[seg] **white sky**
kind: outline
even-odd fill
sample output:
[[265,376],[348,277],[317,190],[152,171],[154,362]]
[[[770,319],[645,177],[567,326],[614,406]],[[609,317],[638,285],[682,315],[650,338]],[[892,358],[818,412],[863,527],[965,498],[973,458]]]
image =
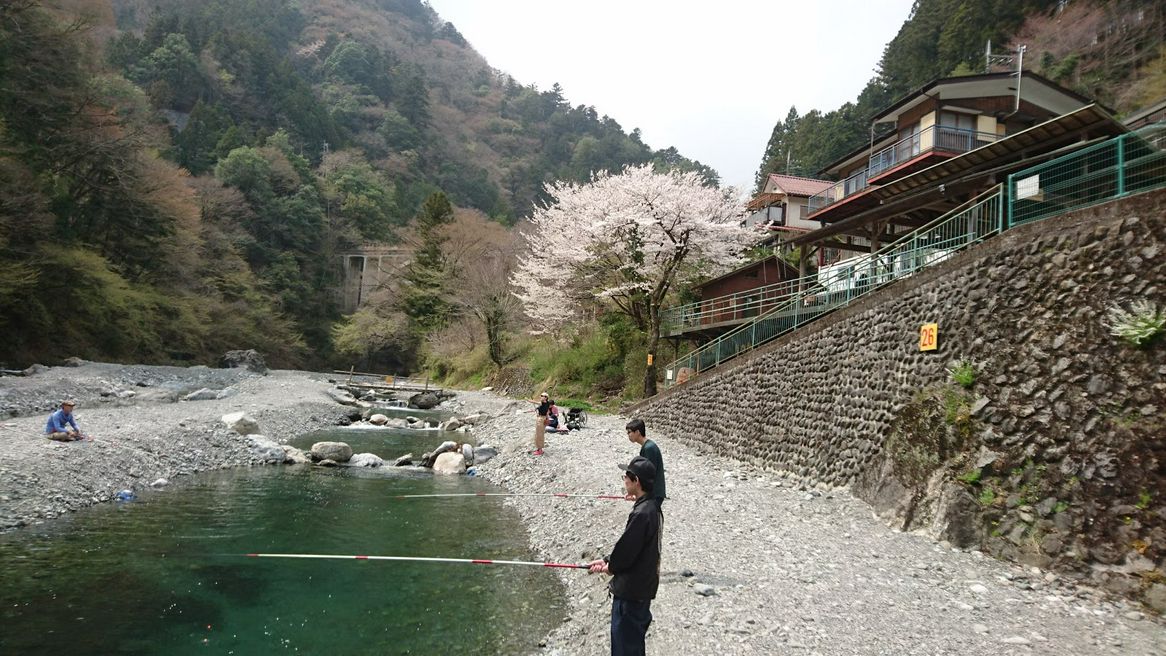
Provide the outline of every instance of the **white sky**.
[[883,50],[907,18],[914,0],[722,0],[715,2],[644,0],[429,0],[440,16],[452,23],[491,66],[511,74],[520,84],[535,84],[544,91],[558,81],[571,105],[588,104],[619,122],[627,132],[639,126],[645,142],[654,149],[675,145],[682,154],[712,166],[722,175],[722,183],[750,188],[773,127],[795,105],[801,115],[814,108],[827,112],[855,99],[873,75]]

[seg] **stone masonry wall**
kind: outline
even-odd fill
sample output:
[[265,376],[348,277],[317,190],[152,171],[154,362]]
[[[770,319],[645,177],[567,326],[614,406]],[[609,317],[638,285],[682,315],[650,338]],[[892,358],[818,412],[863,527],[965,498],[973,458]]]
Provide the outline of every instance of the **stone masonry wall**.
[[[980,546],[997,556],[1072,573],[1166,609],[1166,338],[1140,350],[1110,335],[1103,321],[1110,305],[1148,298],[1166,309],[1166,191],[1157,191],[1015,228],[932,269],[898,282],[799,331],[650,399],[632,410],[647,421],[650,432],[725,453],[810,483],[849,487],[887,514],[963,546]],[[939,450],[938,464],[925,484],[907,480],[908,462],[885,449],[893,429],[933,445],[940,431],[965,435],[955,454]],[[948,368],[961,359],[973,361],[978,376],[970,391],[952,384]],[[921,325],[939,323],[939,351],[919,352],[918,343]],[[933,428],[917,428],[931,406],[950,405]]]

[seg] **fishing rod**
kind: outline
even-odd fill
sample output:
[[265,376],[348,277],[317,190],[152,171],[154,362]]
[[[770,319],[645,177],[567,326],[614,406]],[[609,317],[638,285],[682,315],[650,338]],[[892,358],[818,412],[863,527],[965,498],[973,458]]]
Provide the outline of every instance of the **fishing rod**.
[[551,568],[582,569],[588,569],[590,565],[584,564],[562,563],[531,561],[495,560],[487,559],[470,559],[427,557],[382,556],[356,555],[310,554],[247,553],[246,557],[269,558],[329,559],[373,560],[423,562],[458,563],[481,565],[506,565],[535,566]]
[[546,497],[603,499],[618,500],[627,500],[625,495],[602,495],[555,493],[496,493],[476,492],[474,493],[448,493],[403,495],[396,495],[392,498],[401,499],[428,498],[457,497],[487,497],[491,496],[506,497]]

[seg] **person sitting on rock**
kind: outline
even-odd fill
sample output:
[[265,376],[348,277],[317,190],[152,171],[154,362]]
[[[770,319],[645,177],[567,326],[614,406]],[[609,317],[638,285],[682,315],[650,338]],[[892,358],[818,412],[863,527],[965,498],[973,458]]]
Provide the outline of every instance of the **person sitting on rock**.
[[50,440],[67,442],[89,439],[80,430],[72,414],[75,404],[74,400],[66,400],[61,403],[61,407],[49,416],[45,429],[45,436]]

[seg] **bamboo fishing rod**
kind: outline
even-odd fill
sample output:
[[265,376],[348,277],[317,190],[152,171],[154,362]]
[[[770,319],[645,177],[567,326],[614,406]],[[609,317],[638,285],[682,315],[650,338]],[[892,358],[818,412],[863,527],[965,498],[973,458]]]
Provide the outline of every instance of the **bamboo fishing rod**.
[[381,556],[359,555],[307,554],[252,553],[247,553],[246,557],[269,558],[312,559],[338,559],[394,561],[449,563],[456,563],[480,565],[503,565],[534,566],[552,568],[581,569],[588,569],[590,565],[582,564],[530,561],[497,560],[487,559],[469,559],[429,557]]
[[602,495],[555,493],[496,493],[476,492],[474,493],[442,493],[430,494],[396,495],[392,498],[401,499],[432,498],[461,497],[546,497],[603,499],[616,500],[627,500],[625,495]]

